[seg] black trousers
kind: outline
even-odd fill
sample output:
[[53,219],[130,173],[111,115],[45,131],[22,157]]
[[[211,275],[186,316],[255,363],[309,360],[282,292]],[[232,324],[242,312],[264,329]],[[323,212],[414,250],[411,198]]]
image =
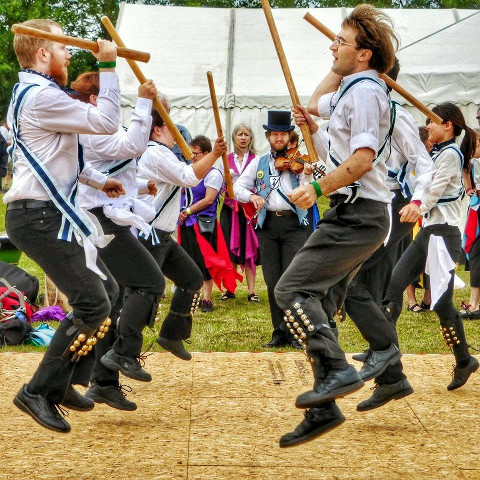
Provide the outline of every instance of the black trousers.
[[[278,283],[275,292],[278,305],[283,309],[295,313],[306,315],[316,329],[308,332],[307,345],[307,353],[325,373],[330,366],[346,363],[345,355],[336,338],[333,317],[344,301],[348,285],[362,264],[383,242],[389,229],[389,218],[386,204],[371,200],[359,198],[353,203],[345,203],[346,195],[332,195],[330,209],[326,211],[318,227],[297,254]],[[386,339],[385,343],[389,343],[391,339]]]
[[[348,287],[345,303],[345,309],[372,350],[383,350],[389,347],[392,341],[398,345],[398,339],[395,327],[385,316],[382,309],[382,299],[390,280],[393,269],[397,260],[398,248],[402,241],[413,229],[414,223],[401,223],[399,212],[409,202],[398,189],[392,201],[392,223],[389,240],[386,246],[382,245],[364,262],[359,271]],[[393,383],[404,377],[402,364],[400,362],[388,373],[383,375],[383,379],[389,383]]]
[[[103,207],[91,209],[101,225],[104,233],[115,235],[114,239],[104,248],[98,250],[100,257],[109,270],[121,289],[121,294],[111,310],[112,327],[103,340],[95,346],[95,362],[90,365],[90,370],[78,371],[73,379],[73,383],[84,384],[90,380],[116,384],[119,374],[101,365],[100,359],[113,345],[117,354],[139,357],[143,341],[142,332],[143,328],[148,325],[157,308],[158,302],[165,289],[165,280],[157,264],[148,251],[130,231],[130,227],[117,225],[103,213]],[[129,294],[124,302],[124,290],[129,288]]]
[[480,241],[478,236],[474,242],[469,254],[470,281],[471,287],[476,287],[476,288],[480,287]]
[[150,238],[146,240],[140,239],[140,241],[151,254],[164,275],[174,283],[177,287],[173,296],[169,313],[163,322],[160,332],[160,336],[172,340],[180,340],[187,339],[191,336],[192,320],[192,316],[190,313],[194,292],[199,292],[203,284],[203,277],[202,273],[198,267],[183,248],[174,241],[168,233],[157,230],[156,231],[161,244],[153,246]]
[[61,225],[62,216],[55,207],[46,207],[42,208],[7,210],[6,221],[7,233],[12,242],[28,256],[37,263],[67,297],[73,311],[59,326],[39,366],[28,384],[28,389],[31,393],[40,394],[60,404],[75,372],[89,356],[82,357],[78,363],[71,362],[70,357],[63,354],[74,338],[78,328],[73,327],[73,319],[78,319],[91,328],[97,328],[110,314],[111,304],[116,302],[118,294],[118,286],[105,265],[98,258],[98,266],[107,275],[108,280],[104,282],[99,276],[86,267],[84,250],[74,239],[70,242],[61,241],[56,238]]
[[306,227],[300,225],[297,215],[283,216],[276,216],[274,212],[267,212],[263,227],[256,230],[259,241],[260,256],[262,260],[262,266],[263,276],[266,284],[273,327],[273,332],[272,336],[282,337],[286,337],[286,326],[283,320],[284,312],[278,305],[275,296],[275,288],[279,280],[288,267],[291,263],[295,255],[305,243],[310,233]]
[[[442,224],[423,227],[408,248],[394,269],[384,302],[386,307],[390,310],[391,320],[396,323],[402,310],[403,298],[403,291],[414,279],[424,271],[427,257],[429,240],[431,235],[443,237],[447,249],[454,263],[459,259],[461,252],[461,236],[458,227]],[[447,289],[434,306],[434,310],[438,316],[442,327],[453,327],[460,344],[453,346],[453,351],[457,364],[466,364],[470,358],[462,321],[453,303],[453,289],[455,269],[450,272],[451,277]]]

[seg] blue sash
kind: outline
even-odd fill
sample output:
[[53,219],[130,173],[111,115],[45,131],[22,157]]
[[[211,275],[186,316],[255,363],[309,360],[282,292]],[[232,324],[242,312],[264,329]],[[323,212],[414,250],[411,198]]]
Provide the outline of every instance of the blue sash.
[[[344,87],[342,87],[339,91],[337,102],[330,107],[330,113],[332,114],[340,101],[350,88],[362,81],[371,81],[379,85],[383,90],[384,88],[380,82],[371,77],[358,77]],[[391,107],[390,124],[390,128],[384,142],[372,162],[374,166],[379,161],[382,154],[391,137],[393,130],[395,118],[392,114],[392,109]],[[359,197],[359,189],[362,185],[357,181],[347,186],[350,191],[345,203],[352,203]],[[333,157],[331,150],[330,138],[328,147],[329,153],[329,157],[333,164],[338,168],[342,162]],[[386,94],[389,99],[389,94],[386,90]]]
[[434,163],[438,157],[441,153],[448,149],[452,149],[458,154],[460,161],[460,174],[461,186],[457,194],[450,196],[443,196],[438,200],[437,204],[441,204],[450,203],[455,201],[460,198],[463,199],[465,195],[465,189],[463,183],[463,178],[462,174],[463,170],[463,165],[464,157],[462,153],[456,144],[451,144],[439,150],[436,154],[432,159]]
[[74,228],[83,238],[89,237],[94,229],[94,227],[90,219],[83,214],[76,206],[76,198],[78,187],[78,175],[84,169],[83,148],[80,142],[78,142],[78,154],[79,168],[77,174],[77,178],[71,189],[69,196],[67,198],[58,188],[54,179],[42,163],[21,139],[19,128],[19,116],[25,101],[27,93],[39,84],[29,84],[19,92],[19,84],[15,84],[12,97],[13,117],[13,137],[12,146],[9,152],[13,159],[13,153],[17,147],[21,150],[29,167],[34,175],[44,188],[52,201],[62,214],[62,224],[57,238],[64,241],[71,241]]

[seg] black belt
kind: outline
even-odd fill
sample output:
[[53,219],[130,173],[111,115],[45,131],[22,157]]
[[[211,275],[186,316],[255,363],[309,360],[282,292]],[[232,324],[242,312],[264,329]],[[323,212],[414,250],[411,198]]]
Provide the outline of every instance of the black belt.
[[7,211],[12,210],[27,209],[44,208],[48,207],[51,208],[55,208],[55,205],[53,201],[34,200],[30,199],[23,200],[17,200],[7,203]]
[[171,238],[171,234],[174,232],[168,232],[161,230],[155,228],[155,231],[159,240],[167,240]]
[[280,210],[272,211],[268,210],[267,213],[277,216],[287,216],[294,215],[294,212],[291,210]]

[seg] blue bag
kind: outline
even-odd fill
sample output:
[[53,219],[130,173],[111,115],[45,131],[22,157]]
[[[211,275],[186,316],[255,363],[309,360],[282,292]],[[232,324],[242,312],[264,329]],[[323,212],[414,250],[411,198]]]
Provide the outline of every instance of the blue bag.
[[42,323],[42,324],[27,334],[27,337],[25,343],[29,345],[38,346],[47,346],[50,344],[51,340],[54,335],[56,331],[53,327],[50,326],[46,323]]

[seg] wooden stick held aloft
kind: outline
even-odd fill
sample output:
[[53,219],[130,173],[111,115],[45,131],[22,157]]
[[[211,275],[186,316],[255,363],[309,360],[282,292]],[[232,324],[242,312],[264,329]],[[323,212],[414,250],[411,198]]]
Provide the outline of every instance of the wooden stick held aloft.
[[[443,119],[436,114],[420,101],[387,75],[385,74],[380,74],[380,78],[390,87],[403,97],[432,121],[438,124],[443,124]],[[322,33],[328,38],[333,41],[335,34],[321,22],[309,13],[306,13],[303,18]]]
[[[208,71],[207,76],[209,87],[215,121],[217,132],[217,137],[222,137],[223,133],[221,123],[218,105],[213,78],[212,72]],[[224,174],[228,196],[233,199],[235,198],[233,188],[232,178],[230,173],[230,169],[228,161],[227,154],[223,152],[222,159],[224,170]]]
[[[153,106],[163,120],[168,129],[174,138],[183,155],[187,160],[191,160],[193,158],[193,154],[190,148],[171,119],[165,108],[158,98],[155,98],[153,102]],[[103,16],[101,20],[107,31],[118,46],[123,47],[125,45],[115,28],[107,16]],[[134,60],[126,60],[140,84],[146,83],[147,79]]]
[[[98,52],[98,46],[97,42],[70,36],[56,34],[42,30],[17,24],[12,24],[11,31],[17,35],[23,35],[40,38],[67,45],[76,47],[94,52]],[[150,53],[139,51],[126,48],[117,48],[117,56],[128,59],[135,60],[147,63],[150,59]]]
[[[300,104],[300,102],[287,61],[283,48],[274,20],[270,5],[268,0],[261,0],[261,2],[271,34],[284,75],[293,105],[295,107]],[[314,146],[310,130],[307,124],[300,125],[300,129],[310,158],[310,162],[314,163],[318,161],[318,156]]]

